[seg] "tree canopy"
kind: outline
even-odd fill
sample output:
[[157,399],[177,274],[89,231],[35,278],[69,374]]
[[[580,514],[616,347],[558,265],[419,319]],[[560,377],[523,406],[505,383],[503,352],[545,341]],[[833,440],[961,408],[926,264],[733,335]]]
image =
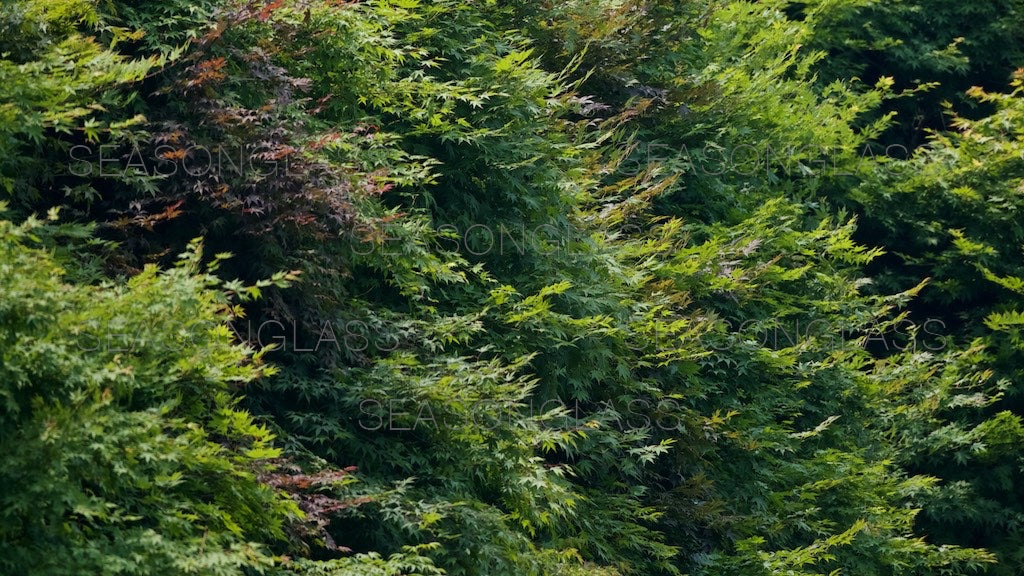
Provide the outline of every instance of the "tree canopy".
[[522,576],[1014,575],[1024,572],[1024,359],[1024,49],[1022,0],[975,3],[946,0],[718,0],[568,0],[561,2],[470,0],[6,0],[0,7],[0,507],[0,572],[26,575]]

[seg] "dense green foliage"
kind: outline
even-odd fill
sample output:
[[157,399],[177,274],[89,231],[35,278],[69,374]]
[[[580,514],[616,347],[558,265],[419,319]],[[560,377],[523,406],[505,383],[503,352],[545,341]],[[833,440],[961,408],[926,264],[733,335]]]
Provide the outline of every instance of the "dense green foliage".
[[1024,127],[1020,2],[977,4],[945,0],[723,1],[708,5],[680,0],[456,1],[12,0],[0,5],[0,355],[1,571],[20,574],[605,575],[1017,574],[1024,570],[1022,374]]

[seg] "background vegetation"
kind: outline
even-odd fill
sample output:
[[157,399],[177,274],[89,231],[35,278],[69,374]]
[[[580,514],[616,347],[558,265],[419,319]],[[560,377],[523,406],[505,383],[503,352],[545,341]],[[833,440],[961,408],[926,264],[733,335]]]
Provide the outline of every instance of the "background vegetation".
[[911,575],[1024,573],[1024,424],[1021,420],[1024,335],[1024,97],[1022,1],[716,0],[419,1],[415,0],[9,0],[0,5],[0,380],[0,572],[13,574],[420,575]]

